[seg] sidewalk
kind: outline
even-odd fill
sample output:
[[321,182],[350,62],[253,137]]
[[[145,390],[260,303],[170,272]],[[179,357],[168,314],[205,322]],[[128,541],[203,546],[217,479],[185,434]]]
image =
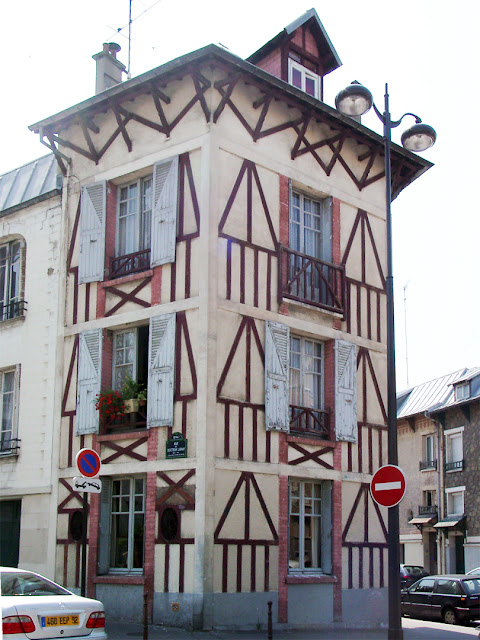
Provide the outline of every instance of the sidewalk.
[[[148,625],[148,640],[250,640],[267,640],[267,630],[253,631],[214,630],[210,631],[191,631],[155,625]],[[273,640],[341,640],[345,639],[352,640],[387,640],[387,633],[386,629],[376,630],[353,630],[342,628],[326,628],[318,630],[273,630]],[[107,622],[106,629],[109,640],[126,640],[143,639],[143,627],[139,624],[115,622]]]
[[[477,639],[479,631],[472,622],[470,626],[450,625],[418,621],[404,618],[402,622],[403,626],[403,640],[468,640]],[[148,625],[148,640],[267,640],[267,630],[263,629],[259,631],[233,631],[229,630],[197,631],[190,632],[185,630],[157,625]],[[273,640],[387,640],[388,634],[386,629],[367,630],[347,629],[342,626],[332,628],[323,628],[316,630],[295,630],[273,629]],[[109,640],[143,640],[143,628],[140,624],[117,622],[107,622],[106,629]]]

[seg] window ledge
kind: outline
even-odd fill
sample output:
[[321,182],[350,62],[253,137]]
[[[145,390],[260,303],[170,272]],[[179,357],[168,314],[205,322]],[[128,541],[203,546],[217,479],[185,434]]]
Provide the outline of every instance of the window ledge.
[[118,574],[114,575],[110,575],[98,576],[93,578],[93,582],[96,584],[120,584],[143,585],[145,582],[145,577],[142,575],[135,575],[127,574],[121,575]]
[[97,435],[97,441],[101,442],[104,441],[109,441],[124,440],[141,437],[148,436],[150,432],[150,429],[143,429],[141,430],[123,431],[119,433],[114,433],[99,435]]
[[153,276],[153,269],[149,269],[142,272],[139,272],[124,276],[107,280],[100,283],[103,289],[112,286],[126,283],[137,280],[142,279]]
[[330,584],[337,583],[337,577],[328,575],[288,575],[285,579],[285,584]]
[[320,445],[331,448],[335,448],[337,442],[332,440],[327,440],[323,438],[310,435],[306,436],[299,433],[291,433],[286,435],[287,442],[298,442],[304,444],[309,444],[317,446]]
[[334,318],[343,319],[344,315],[344,312],[339,312],[328,309],[317,304],[313,302],[309,303],[306,299],[304,302],[298,300],[294,300],[285,296],[282,296],[282,303],[288,305],[305,309],[311,311],[323,314]]
[[4,320],[0,320],[0,328],[1,328],[14,325],[14,324],[24,322],[26,318],[25,315],[20,315],[13,318],[11,318]]

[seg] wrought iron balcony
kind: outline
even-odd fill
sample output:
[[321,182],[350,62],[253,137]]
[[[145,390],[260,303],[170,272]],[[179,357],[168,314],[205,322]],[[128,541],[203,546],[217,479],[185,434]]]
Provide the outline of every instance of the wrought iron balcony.
[[418,515],[421,516],[432,515],[437,515],[438,511],[438,509],[437,505],[419,505],[418,508]]
[[112,421],[105,421],[102,426],[102,431],[104,434],[119,433],[146,429],[147,421],[147,407],[146,405],[140,406],[138,412],[126,413]]
[[330,439],[330,428],[329,411],[309,408],[300,406],[290,405],[290,432],[298,432],[307,435],[311,435],[320,436],[325,439]]
[[143,250],[111,259],[110,268],[110,278],[117,278],[147,270],[150,268],[150,249]]
[[456,471],[460,471],[464,469],[464,460],[458,460],[460,461],[456,461],[445,463],[445,471],[451,471],[455,470]]
[[283,297],[306,303],[332,311],[343,314],[345,310],[345,265],[335,265],[279,245],[279,302]]
[[419,467],[420,471],[425,470],[436,470],[437,468],[437,461],[436,459],[434,460],[430,460],[420,461],[419,463]]
[[5,439],[0,440],[0,455],[15,455],[15,456],[19,455],[20,444],[21,440],[17,438],[11,438]]
[[11,319],[24,316],[26,311],[27,303],[25,300],[21,299],[21,300],[12,301],[4,304],[0,304],[0,321],[10,320]]

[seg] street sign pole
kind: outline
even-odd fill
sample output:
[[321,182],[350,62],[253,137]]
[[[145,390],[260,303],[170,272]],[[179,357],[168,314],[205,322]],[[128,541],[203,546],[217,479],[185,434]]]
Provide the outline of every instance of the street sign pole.
[[[88,493],[93,488],[87,488],[88,482],[86,482],[85,487],[76,489],[83,492],[82,532],[82,549],[81,572],[81,596],[86,597],[87,561],[87,535],[88,513]],[[97,477],[100,471],[101,463],[99,455],[95,450],[84,448],[77,453],[76,460],[76,465],[78,470],[83,477],[91,479]],[[91,482],[98,485],[101,487],[101,482],[99,480],[97,483]],[[75,477],[74,481],[78,480]]]
[[88,505],[88,493],[84,491],[83,496],[82,528],[82,552],[81,575],[81,596],[84,597],[86,596],[86,582],[87,564],[86,560],[87,550],[87,527]]

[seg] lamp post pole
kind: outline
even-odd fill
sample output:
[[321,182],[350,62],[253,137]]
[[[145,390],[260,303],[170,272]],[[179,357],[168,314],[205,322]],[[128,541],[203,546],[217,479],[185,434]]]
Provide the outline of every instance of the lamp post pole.
[[[391,129],[399,126],[406,115],[415,117],[415,124],[403,133],[401,138],[402,144],[407,150],[417,152],[430,148],[436,142],[436,132],[431,126],[424,124],[418,116],[410,112],[403,114],[401,118],[392,122],[389,106],[388,84],[385,85],[384,108],[383,115],[378,109],[369,90],[355,81],[336,96],[335,105],[342,114],[355,117],[363,115],[372,107],[383,124],[386,192],[386,231],[387,253],[386,289],[387,305],[387,407],[388,463],[398,467],[398,449],[397,445],[395,348],[394,312],[393,266],[391,203],[392,199],[391,178]],[[389,617],[388,640],[404,640],[401,622],[400,578],[399,567],[400,562],[399,531],[399,507],[396,505],[388,509],[388,594]]]
[[[394,325],[393,255],[392,244],[391,195],[391,120],[389,105],[388,85],[385,84],[385,110],[382,118],[384,129],[385,172],[386,190],[387,273],[386,278],[387,300],[387,376],[388,446],[388,463],[398,466],[398,456],[396,414],[395,330]],[[389,617],[388,640],[403,640],[403,632],[401,623],[400,586],[400,579],[399,566],[400,562],[399,545],[399,506],[397,505],[388,509],[388,583]]]

